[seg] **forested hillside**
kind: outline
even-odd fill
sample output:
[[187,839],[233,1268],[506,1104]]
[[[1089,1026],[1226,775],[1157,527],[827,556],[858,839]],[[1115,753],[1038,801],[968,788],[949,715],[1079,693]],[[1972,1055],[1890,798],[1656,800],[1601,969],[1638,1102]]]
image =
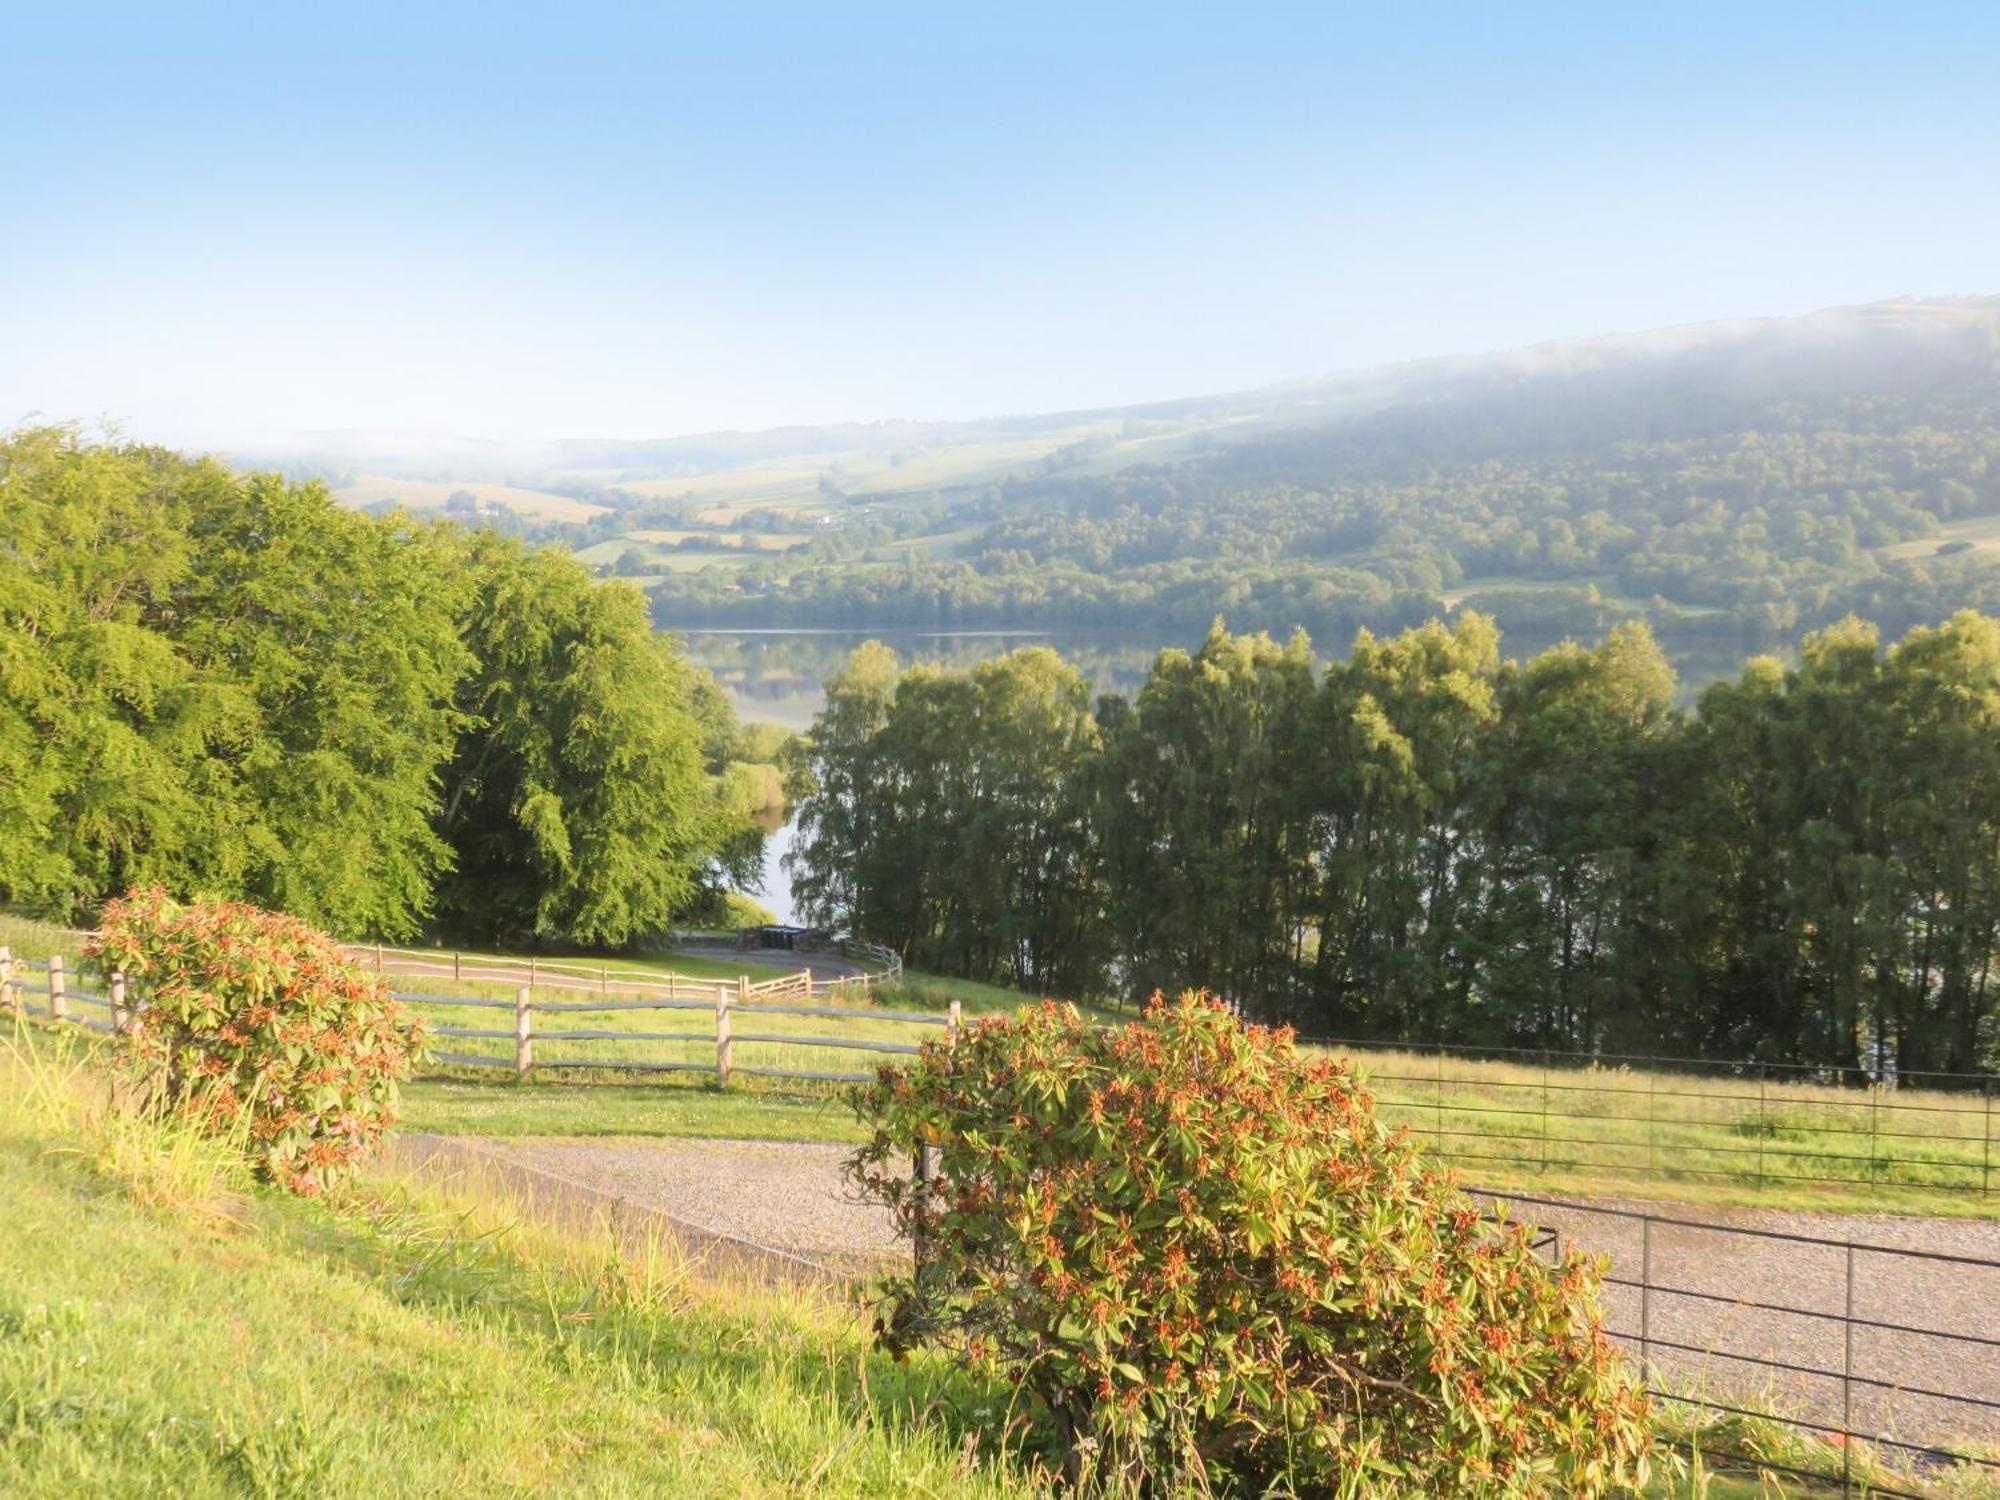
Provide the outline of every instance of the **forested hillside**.
[[[1775,642],[1860,611],[1895,631],[1969,607],[2000,609],[2000,299],[1883,304],[1788,320],[1716,325],[1384,371],[1233,400],[1075,416],[1067,445],[977,469],[963,433],[935,456],[916,449],[901,470],[823,468],[806,497],[724,507],[697,483],[635,483],[600,493],[607,512],[565,532],[607,566],[646,580],[662,623],[1200,629],[1218,609],[1240,626],[1342,639],[1359,626],[1396,629],[1468,603],[1515,629],[1600,631],[1622,619],[1646,619],[1664,632]],[[714,553],[742,532],[780,535],[768,552]],[[899,477],[926,464],[939,479],[926,488]]]
[[1310,1033],[1969,1072],[2000,1057],[2000,619],[1967,611],[1885,649],[1874,626],[1850,619],[1804,639],[1797,669],[1759,658],[1679,712],[1673,673],[1644,625],[1617,626],[1598,646],[1563,644],[1522,663],[1503,659],[1493,622],[1472,612],[1384,639],[1362,633],[1348,657],[1317,671],[1308,642],[1212,631],[1197,652],[1164,651],[1137,695],[1092,701],[1087,680],[1051,649],[1026,648],[964,672],[899,665],[883,645],[864,645],[834,682],[801,765],[794,896],[809,910],[900,948],[912,964],[1056,993],[1129,995],[1198,984]]
[[429,929],[468,937],[618,943],[656,933],[716,892],[726,870],[762,849],[731,770],[741,739],[722,696],[653,632],[637,591],[596,582],[575,559],[482,531],[346,511],[320,485],[249,473],[151,448],[85,441],[73,428],[42,427],[0,441],[0,903],[74,919],[130,885],[157,882],[177,893],[243,896],[357,937],[403,938]]

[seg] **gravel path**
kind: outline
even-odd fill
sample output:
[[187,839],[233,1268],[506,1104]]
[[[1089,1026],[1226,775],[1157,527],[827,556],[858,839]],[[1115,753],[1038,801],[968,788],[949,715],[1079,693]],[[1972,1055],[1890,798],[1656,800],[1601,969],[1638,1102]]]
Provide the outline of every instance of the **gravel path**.
[[[1512,1214],[1559,1230],[1562,1244],[1610,1256],[1609,1323],[1622,1343],[1651,1357],[1656,1382],[1699,1389],[1716,1400],[1756,1396],[1819,1422],[1926,1445],[2000,1439],[2000,1222],[1675,1207],[1619,1200],[1525,1202],[1515,1199]],[[857,1200],[840,1173],[850,1147],[830,1144],[697,1140],[480,1143],[482,1153],[664,1213],[673,1220],[851,1272],[902,1254],[884,1213]],[[1808,1366],[1815,1374],[1776,1370],[1760,1360]],[[1856,1324],[1850,1336],[1840,1319],[1850,1300]]]
[[860,1201],[843,1179],[841,1167],[854,1148],[836,1144],[693,1139],[629,1141],[610,1140],[584,1142],[480,1141],[483,1154],[610,1194],[712,1234],[731,1237],[845,1270],[864,1270],[902,1253],[885,1212]]
[[[866,972],[861,965],[835,954],[815,951],[801,952],[780,949],[740,948],[733,945],[688,943],[681,946],[678,951],[688,956],[742,966],[746,969],[769,969],[777,973],[795,973],[802,968],[810,970],[815,980],[827,980],[850,977]],[[671,968],[671,957],[663,961]]]

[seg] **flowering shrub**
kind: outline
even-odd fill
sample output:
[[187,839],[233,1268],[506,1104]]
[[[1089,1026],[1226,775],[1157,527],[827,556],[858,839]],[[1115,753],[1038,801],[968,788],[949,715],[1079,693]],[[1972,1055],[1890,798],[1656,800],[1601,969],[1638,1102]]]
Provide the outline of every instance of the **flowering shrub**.
[[240,1131],[258,1172],[294,1192],[312,1196],[334,1183],[393,1123],[397,1088],[422,1048],[419,1027],[390,997],[382,983],[351,964],[331,939],[300,921],[239,903],[177,904],[156,888],[134,892],[108,906],[88,956],[101,973],[124,972],[136,1010],[127,1065],[142,1089],[222,1132]]
[[[1054,1003],[976,1025],[953,1047],[931,1044],[908,1070],[885,1068],[857,1101],[874,1134],[849,1167],[864,1192],[887,1205],[920,1249],[913,1274],[884,1282],[878,1334],[893,1349],[942,1344],[1020,1392],[1026,1429],[1079,1484],[1120,1493],[1253,1492],[1492,1496],[1597,1495],[1644,1477],[1647,1406],[1601,1330],[1598,1268],[1574,1256],[1551,1268],[1528,1245],[1522,1228],[1486,1222],[1468,1199],[1374,1117],[1372,1101],[1340,1062],[1300,1057],[1288,1033],[1245,1027],[1203,997],[1189,994],[1120,1029],[1099,1029]],[[919,1148],[937,1164],[926,1188],[907,1174]]]

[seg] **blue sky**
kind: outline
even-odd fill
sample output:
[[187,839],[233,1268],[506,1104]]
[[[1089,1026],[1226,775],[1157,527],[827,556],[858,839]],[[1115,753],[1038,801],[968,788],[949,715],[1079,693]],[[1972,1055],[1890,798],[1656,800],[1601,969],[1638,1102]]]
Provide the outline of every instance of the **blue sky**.
[[1419,356],[1724,316],[1793,312],[1898,293],[2000,292],[2000,7],[1900,5],[1269,7],[709,7],[424,5],[15,6],[0,31],[0,425],[39,414],[118,422],[135,435],[199,444],[270,431],[357,427],[498,436],[647,435],[852,418],[969,416],[1159,399]]

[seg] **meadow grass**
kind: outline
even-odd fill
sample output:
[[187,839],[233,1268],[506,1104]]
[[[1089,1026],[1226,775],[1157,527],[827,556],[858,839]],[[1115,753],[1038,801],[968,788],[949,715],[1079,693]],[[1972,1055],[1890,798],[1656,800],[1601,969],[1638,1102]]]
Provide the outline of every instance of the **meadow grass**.
[[[310,1204],[232,1180],[230,1215],[200,1211],[214,1186],[195,1174],[180,1192],[135,1192],[134,1157],[107,1158],[93,1146],[94,1092],[45,1053],[29,1063],[14,1055],[0,1113],[0,1489],[16,1496],[525,1494],[718,1496],[1029,1495],[1035,1487],[990,1441],[992,1408],[1005,1398],[924,1357],[900,1364],[873,1352],[857,1310],[832,1294],[706,1281],[671,1242],[615,1237],[602,1223],[539,1223],[490,1183],[421,1185],[380,1169],[334,1204]],[[23,1068],[49,1073],[40,1089],[21,1086]]]
[[1667,1196],[1686,1201],[2000,1217],[2000,1111],[1987,1095],[1912,1089],[1854,1088],[1612,1067],[1569,1067],[1464,1059],[1369,1048],[1350,1053],[1386,1122],[1407,1128],[1417,1143],[1458,1164],[1467,1179],[1496,1186],[1606,1195]]

